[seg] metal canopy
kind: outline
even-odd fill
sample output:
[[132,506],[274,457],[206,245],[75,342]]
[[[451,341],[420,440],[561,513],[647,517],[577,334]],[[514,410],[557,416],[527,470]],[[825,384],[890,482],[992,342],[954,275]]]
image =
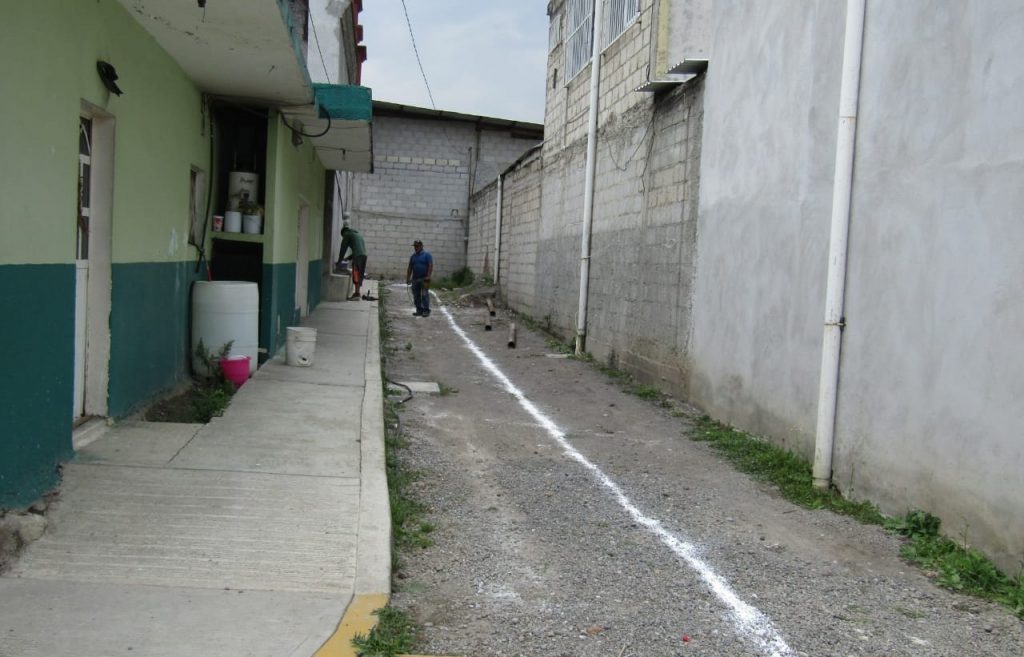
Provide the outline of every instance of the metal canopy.
[[667,70],[671,74],[688,74],[695,75],[701,73],[707,69],[709,60],[705,58],[687,58]]
[[181,67],[203,92],[277,104],[303,104],[312,101],[312,88],[297,32],[292,29],[292,17],[286,0],[215,0],[207,2],[205,8],[200,8],[195,0],[118,0],[136,20]]

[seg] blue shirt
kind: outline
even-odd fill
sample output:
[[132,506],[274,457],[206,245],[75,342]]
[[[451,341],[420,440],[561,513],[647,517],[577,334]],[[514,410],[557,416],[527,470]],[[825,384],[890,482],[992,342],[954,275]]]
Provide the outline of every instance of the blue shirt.
[[413,253],[409,261],[409,265],[411,269],[413,279],[423,279],[427,277],[432,260],[432,255],[423,249],[420,253]]

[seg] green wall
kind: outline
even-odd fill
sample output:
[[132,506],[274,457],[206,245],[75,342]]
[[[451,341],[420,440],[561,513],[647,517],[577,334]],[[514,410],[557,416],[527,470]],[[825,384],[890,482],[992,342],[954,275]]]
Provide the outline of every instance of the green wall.
[[[56,464],[72,456],[76,207],[78,183],[79,117],[84,110],[114,122],[111,244],[93,248],[93,257],[110,252],[111,294],[108,407],[113,418],[125,415],[185,378],[187,373],[189,289],[197,250],[188,245],[190,168],[208,170],[209,144],[202,131],[201,94],[176,64],[115,0],[62,1],[6,2],[0,27],[0,76],[5,92],[0,94],[0,218],[0,312],[3,318],[0,341],[9,351],[0,379],[0,507],[28,503],[57,482]],[[103,87],[95,68],[98,59],[115,65],[124,96],[112,95]]]
[[114,265],[112,282],[111,345],[109,404],[111,417],[127,416],[158,395],[188,378],[190,374],[189,357],[191,351],[190,328],[190,293],[193,281],[205,278],[204,272],[195,273],[195,262],[173,263],[136,263]]
[[0,341],[5,347],[4,362],[0,377],[0,509],[26,505],[57,483],[57,464],[73,455],[71,442],[73,383],[73,321],[75,270],[74,265],[0,265],[0,315],[3,319]]
[[[83,100],[113,117],[115,124],[113,261],[118,262],[182,261],[195,257],[195,249],[188,246],[188,184],[191,165],[208,171],[208,144],[202,134],[201,94],[176,64],[115,0],[90,0],[86,2],[37,1],[5,3],[0,32],[0,81],[18,93],[0,93],[0,143],[5,144],[0,162],[0,228],[5,236],[0,246],[0,263],[70,263],[74,259],[79,117]],[[116,96],[104,89],[94,67],[98,59],[115,65],[124,95]]]

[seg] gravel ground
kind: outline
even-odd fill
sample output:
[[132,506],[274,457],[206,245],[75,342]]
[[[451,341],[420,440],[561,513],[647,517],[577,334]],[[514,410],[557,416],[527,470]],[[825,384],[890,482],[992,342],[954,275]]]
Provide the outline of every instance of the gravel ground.
[[[401,553],[403,567],[395,576],[392,606],[408,611],[423,628],[421,652],[435,655],[500,656],[554,656],[797,655],[846,657],[852,655],[1021,657],[1024,653],[1024,624],[1000,606],[938,589],[925,575],[898,559],[899,539],[881,529],[827,512],[801,509],[780,498],[773,489],[731,469],[707,444],[690,441],[691,421],[624,392],[590,364],[553,355],[544,337],[519,324],[516,349],[507,347],[509,316],[500,310],[492,331],[485,331],[486,307],[469,303],[436,309],[430,318],[413,318],[405,291],[394,287],[385,304],[392,333],[385,373],[392,381],[433,381],[456,391],[442,396],[418,394],[401,406],[401,431],[410,443],[399,455],[405,466],[423,473],[412,494],[430,508],[434,546]],[[460,329],[565,438],[562,445],[481,362],[448,321],[447,310]]]

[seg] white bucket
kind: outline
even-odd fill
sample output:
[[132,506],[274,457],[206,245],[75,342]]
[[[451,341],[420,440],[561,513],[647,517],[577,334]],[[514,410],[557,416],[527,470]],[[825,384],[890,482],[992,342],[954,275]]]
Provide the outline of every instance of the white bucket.
[[242,217],[241,212],[230,210],[225,212],[224,223],[224,232],[228,232],[237,233],[242,231]]
[[316,337],[316,329],[307,327],[286,327],[286,365],[306,367],[313,365]]
[[262,215],[243,215],[242,218],[243,232],[249,234],[258,234],[262,233]]

